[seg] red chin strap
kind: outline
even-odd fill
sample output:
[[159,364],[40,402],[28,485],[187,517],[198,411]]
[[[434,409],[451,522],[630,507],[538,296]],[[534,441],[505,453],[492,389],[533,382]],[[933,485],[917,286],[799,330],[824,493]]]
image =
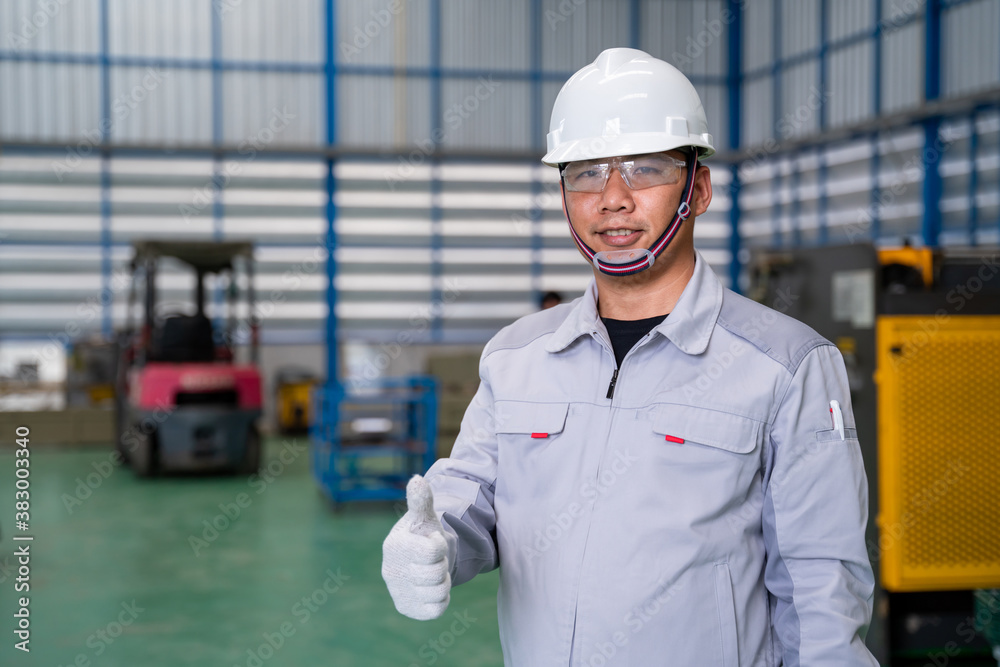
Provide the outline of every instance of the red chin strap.
[[608,275],[619,276],[631,275],[650,268],[658,257],[669,244],[685,220],[689,218],[691,213],[690,202],[693,195],[693,183],[698,164],[696,150],[688,159],[688,173],[684,191],[676,213],[672,221],[658,239],[647,249],[631,249],[597,252],[588,246],[576,232],[570,220],[568,210],[565,204],[565,185],[560,177],[564,211],[573,238],[578,247],[600,272]]

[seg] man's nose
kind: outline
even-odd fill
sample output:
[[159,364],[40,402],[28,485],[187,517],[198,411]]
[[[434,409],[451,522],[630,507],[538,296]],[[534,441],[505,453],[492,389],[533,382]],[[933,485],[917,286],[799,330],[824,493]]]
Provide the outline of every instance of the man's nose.
[[631,204],[632,199],[631,194],[631,189],[625,181],[623,176],[618,168],[614,167],[609,175],[608,181],[605,186],[602,192],[602,208],[606,210],[617,211],[624,209],[628,209]]

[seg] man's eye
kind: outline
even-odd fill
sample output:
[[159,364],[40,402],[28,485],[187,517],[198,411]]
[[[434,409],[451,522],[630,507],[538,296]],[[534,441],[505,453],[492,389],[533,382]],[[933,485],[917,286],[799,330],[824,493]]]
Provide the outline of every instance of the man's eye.
[[663,173],[663,168],[649,165],[640,165],[635,167],[634,172],[635,174],[647,176],[650,175],[657,175]]
[[571,173],[570,177],[572,181],[577,182],[601,177],[599,169],[581,169],[581,170]]

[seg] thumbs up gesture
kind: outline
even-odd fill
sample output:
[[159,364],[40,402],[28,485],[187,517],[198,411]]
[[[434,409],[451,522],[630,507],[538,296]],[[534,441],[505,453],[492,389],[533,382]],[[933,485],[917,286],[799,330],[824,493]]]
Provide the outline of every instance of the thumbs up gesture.
[[382,575],[398,612],[417,620],[429,620],[439,617],[446,609],[450,601],[451,582],[447,557],[447,545],[443,528],[434,511],[432,491],[427,481],[420,475],[415,475],[407,485],[407,512],[392,528],[383,545]]

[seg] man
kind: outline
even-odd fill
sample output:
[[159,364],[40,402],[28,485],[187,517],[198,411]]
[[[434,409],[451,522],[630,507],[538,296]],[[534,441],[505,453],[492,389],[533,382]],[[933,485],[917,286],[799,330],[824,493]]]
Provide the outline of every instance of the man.
[[693,246],[693,220],[708,208],[713,193],[708,170],[699,162],[714,152],[702,105],[691,83],[675,68],[636,49],[610,49],[570,78],[555,101],[544,163],[561,168],[564,210],[579,251],[594,267],[594,281],[582,299],[522,318],[496,335],[485,348],[480,365],[481,385],[464,418],[451,458],[441,460],[408,486],[409,509],[384,543],[383,575],[399,612],[418,619],[437,618],[448,606],[450,586],[500,566],[499,617],[505,664],[520,667],[539,665],[726,666],[875,665],[862,640],[871,616],[873,577],[864,542],[868,492],[842,358],[835,347],[806,326],[725,289]]
[[562,303],[563,301],[562,295],[558,292],[554,291],[548,291],[541,297],[539,305],[541,310],[552,308]]

